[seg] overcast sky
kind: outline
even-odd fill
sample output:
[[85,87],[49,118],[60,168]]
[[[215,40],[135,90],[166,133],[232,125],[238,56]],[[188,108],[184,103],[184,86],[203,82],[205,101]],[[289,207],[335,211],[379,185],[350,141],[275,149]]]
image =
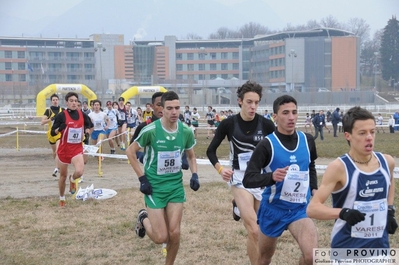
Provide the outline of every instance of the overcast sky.
[[304,24],[310,20],[320,21],[321,18],[331,15],[337,18],[339,22],[346,22],[351,18],[363,18],[371,27],[371,37],[376,30],[384,28],[392,15],[398,16],[399,10],[399,0],[393,0],[201,0],[197,1],[185,0],[118,0],[114,1],[82,0],[0,0],[0,36],[7,36],[18,37],[22,36],[37,37],[78,37],[87,38],[91,34],[102,33],[125,34],[125,43],[134,38],[148,40],[163,40],[165,35],[174,35],[180,38],[186,37],[188,33],[194,33],[206,39],[209,35],[221,27],[227,27],[234,30],[249,22],[255,22],[267,27],[272,30],[281,30],[288,24],[295,25]]

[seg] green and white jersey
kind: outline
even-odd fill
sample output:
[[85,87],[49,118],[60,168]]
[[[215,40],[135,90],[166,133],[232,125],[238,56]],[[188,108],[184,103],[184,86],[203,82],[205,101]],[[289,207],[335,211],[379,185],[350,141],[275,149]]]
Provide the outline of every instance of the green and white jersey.
[[140,147],[144,149],[145,156],[143,161],[144,167],[144,171],[153,188],[153,192],[168,192],[183,184],[182,183],[181,159],[183,151],[192,149],[196,143],[192,129],[187,126],[184,126],[182,122],[178,120],[177,130],[173,132],[168,131],[161,125],[161,118],[144,127],[139,134],[135,141],[137,142]]

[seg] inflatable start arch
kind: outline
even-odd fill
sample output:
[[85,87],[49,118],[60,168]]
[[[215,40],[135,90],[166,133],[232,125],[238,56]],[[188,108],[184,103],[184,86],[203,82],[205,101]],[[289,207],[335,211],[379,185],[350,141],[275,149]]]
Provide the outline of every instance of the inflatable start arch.
[[121,98],[122,96],[125,100],[125,103],[131,98],[138,94],[148,94],[152,96],[155,92],[167,92],[167,91],[164,87],[160,86],[135,86],[131,87],[121,94]]
[[58,92],[59,93],[63,93],[65,94],[69,92],[77,92],[75,93],[81,94],[87,98],[89,102],[97,98],[96,94],[86,86],[82,84],[51,84],[38,93],[36,101],[36,115],[38,116],[42,116],[46,109],[46,98],[48,98],[53,94]]

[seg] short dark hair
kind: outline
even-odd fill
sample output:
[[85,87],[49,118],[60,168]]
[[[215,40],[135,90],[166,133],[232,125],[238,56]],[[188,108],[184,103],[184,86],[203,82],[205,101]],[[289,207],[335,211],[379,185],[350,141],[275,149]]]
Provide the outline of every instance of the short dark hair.
[[[74,92],[69,92],[65,95],[65,99],[67,102],[69,98],[73,96],[74,96],[78,99],[79,99],[78,94]],[[58,96],[57,97],[58,99]]]
[[160,97],[165,93],[163,92],[158,91],[160,92],[155,92],[152,96],[152,104],[154,104],[156,99],[156,98]]
[[289,95],[282,95],[274,100],[273,105],[273,111],[276,115],[278,111],[280,106],[287,103],[294,103],[297,107],[297,103],[296,99]]
[[98,102],[101,108],[102,104],[101,101],[97,99],[96,99],[92,101],[93,103],[93,105]]
[[[239,98],[242,100],[244,99],[244,95],[249,92],[254,92],[258,94],[260,99],[262,98],[262,90],[263,90],[262,86],[255,82],[249,80],[241,86],[237,88],[236,95],[237,93],[237,98]],[[240,103],[239,106],[241,107]]]
[[59,99],[59,96],[58,95],[54,93],[54,95],[53,93],[50,97],[50,99],[51,101],[53,97],[57,97],[55,98]]
[[365,109],[358,106],[357,106],[350,108],[345,114],[342,119],[342,123],[344,132],[352,133],[352,131],[354,124],[357,120],[367,120],[372,119],[375,123],[375,118],[373,114],[369,111]]
[[179,100],[179,98],[176,92],[172,91],[168,91],[164,93],[163,94],[161,98],[161,103],[163,108],[164,106],[165,101]]

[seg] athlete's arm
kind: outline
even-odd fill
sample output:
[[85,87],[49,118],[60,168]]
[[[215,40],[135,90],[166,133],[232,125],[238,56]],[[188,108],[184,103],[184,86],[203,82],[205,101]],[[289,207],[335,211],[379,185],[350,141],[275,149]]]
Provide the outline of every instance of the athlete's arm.
[[197,173],[197,166],[196,159],[194,151],[194,149],[192,148],[188,150],[185,150],[187,157],[188,163],[189,161],[189,166],[191,173]]
[[126,150],[126,154],[131,165],[137,176],[140,177],[144,175],[144,173],[137,158],[136,153],[136,152],[140,150],[140,147],[138,143],[137,142],[133,142],[131,145],[130,144]]
[[311,134],[305,133],[306,137],[307,137],[308,145],[310,153],[310,159],[311,161],[309,165],[310,188],[311,194],[314,195],[314,193],[318,188],[318,184],[317,173],[315,165],[315,161],[317,158],[317,151],[315,142],[313,137]]
[[90,118],[87,114],[82,111],[83,117],[84,119],[84,123],[85,133],[90,133],[90,131],[94,126]]
[[55,116],[54,122],[51,130],[51,134],[52,136],[56,136],[59,132],[59,127],[66,122],[65,114],[63,111]]
[[263,173],[263,168],[269,164],[271,157],[271,152],[272,154],[270,143],[268,139],[262,139],[257,145],[247,165],[247,168],[243,179],[243,183],[244,187],[249,188],[265,187],[274,184],[275,182],[272,177],[273,177],[273,172]]
[[147,125],[146,123],[140,123],[136,128],[132,137],[130,141],[130,144],[132,144],[139,134],[143,127]]
[[346,175],[345,168],[342,162],[338,158],[328,165],[326,170],[323,176],[322,181],[320,186],[308,205],[307,210],[307,215],[311,218],[322,220],[338,219],[342,208],[334,208],[327,206],[324,204],[333,191],[336,191],[342,188],[345,184],[346,180],[345,181]]
[[41,121],[41,125],[43,125],[49,122],[51,119],[49,118],[50,114],[50,113],[49,109],[46,109],[45,113],[44,113]]
[[395,181],[393,177],[394,175],[393,171],[395,166],[395,162],[391,155],[384,154],[385,159],[387,160],[390,172],[391,179],[390,180],[390,186],[387,199],[388,205],[392,205],[394,204],[395,188]]

